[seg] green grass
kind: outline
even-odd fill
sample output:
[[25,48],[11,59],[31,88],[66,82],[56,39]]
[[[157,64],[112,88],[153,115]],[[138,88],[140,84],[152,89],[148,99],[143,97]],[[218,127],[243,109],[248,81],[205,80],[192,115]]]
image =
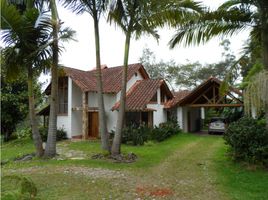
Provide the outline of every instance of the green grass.
[[[189,134],[180,134],[160,143],[149,143],[143,146],[132,146],[122,145],[122,152],[127,153],[134,152],[138,157],[137,162],[128,164],[124,163],[113,163],[109,161],[101,160],[94,160],[90,159],[91,155],[101,152],[99,141],[93,142],[84,141],[78,142],[63,142],[70,149],[82,151],[87,154],[89,159],[81,160],[47,160],[37,159],[25,162],[13,162],[12,160],[17,157],[25,154],[34,152],[34,147],[30,139],[18,140],[3,144],[1,148],[2,155],[1,160],[10,160],[10,162],[2,167],[2,175],[16,174],[28,176],[33,180],[38,189],[39,199],[88,199],[91,197],[97,199],[108,198],[115,199],[135,199],[135,185],[141,178],[147,177],[146,183],[158,184],[161,178],[158,178],[158,174],[163,175],[166,182],[172,185],[171,188],[177,188],[178,195],[182,192],[183,188],[190,191],[198,191],[198,187],[201,189],[206,182],[201,180],[208,172],[208,177],[215,177],[215,182],[213,182],[210,189],[219,191],[222,199],[226,199],[241,200],[260,200],[268,199],[268,172],[260,168],[254,169],[250,169],[239,163],[235,163],[225,156],[227,148],[222,139],[218,136],[200,136]],[[67,173],[63,173],[64,169],[73,166],[77,167],[94,168],[101,168],[113,170],[121,170],[131,175],[129,180],[121,181],[118,179],[113,180],[102,178],[93,179],[89,176],[85,176],[81,174]],[[201,176],[196,178],[196,182],[189,185],[177,185],[176,176],[180,176],[178,180],[195,180],[195,176]],[[35,166],[45,168],[40,168],[35,171],[31,169],[27,172],[20,171]],[[2,182],[2,191],[9,187],[8,183]],[[167,158],[172,158],[165,165],[161,166]],[[193,196],[187,199],[194,199],[198,196]],[[189,172],[189,169],[193,169],[194,173]],[[133,180],[133,176],[138,176],[137,179]],[[166,166],[170,170],[166,173]],[[133,195],[131,196],[122,196],[124,195]]]
[[[78,165],[92,167],[97,167],[113,169],[133,169],[148,168],[158,164],[160,162],[181,145],[183,145],[188,142],[198,139],[196,136],[188,134],[181,134],[172,137],[165,141],[160,143],[150,143],[150,145],[138,146],[132,146],[122,145],[122,153],[135,153],[138,157],[138,161],[134,163],[115,163],[103,160],[98,159],[94,160],[90,158],[93,154],[101,153],[100,143],[95,141],[67,142],[70,149],[79,150],[83,151],[87,153],[89,159],[81,160],[64,160],[60,161],[54,160],[48,160],[36,159],[32,161],[28,162],[11,162],[5,165],[5,168],[21,168],[34,166],[55,165],[61,166],[70,165]],[[23,150],[21,151],[16,150],[12,150],[12,144],[3,145],[2,154],[6,156],[3,156],[11,160],[14,158],[22,155],[25,153],[33,152],[33,145],[29,139],[28,143],[24,143],[25,146],[21,145]],[[18,143],[18,141],[15,142]]]
[[[118,167],[139,168],[146,168],[151,167],[158,164],[171,153],[176,149],[188,142],[197,140],[198,138],[196,136],[189,134],[179,134],[181,135],[176,135],[169,139],[160,143],[156,143],[150,142],[146,144],[143,146],[136,146],[122,145],[122,152],[125,153],[131,153],[129,152],[135,153],[138,157],[138,162],[137,162],[130,164],[117,164]],[[95,142],[91,142],[90,145],[86,142],[76,142],[71,144],[70,143],[69,148],[76,150],[81,150],[86,152],[90,152],[89,155],[93,155],[101,152],[100,148],[100,144]],[[105,162],[108,165],[105,165],[109,167],[110,165],[109,163]]]
[[34,147],[31,139],[27,138],[27,139],[14,140],[6,143],[3,143],[1,146],[1,161],[10,161],[16,158],[26,154],[33,153],[34,151]]
[[240,163],[236,163],[226,156],[227,148],[228,147],[224,146],[219,149],[216,155],[215,160],[216,171],[218,175],[217,178],[220,186],[232,199],[237,200],[268,200],[268,172],[263,169],[260,169],[260,167],[255,168],[255,166],[247,166]]

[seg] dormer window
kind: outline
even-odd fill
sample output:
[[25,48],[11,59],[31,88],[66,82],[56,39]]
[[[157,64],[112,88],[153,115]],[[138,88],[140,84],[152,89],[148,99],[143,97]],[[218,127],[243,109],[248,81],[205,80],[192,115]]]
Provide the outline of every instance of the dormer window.
[[135,73],[135,77],[139,76],[138,75],[136,71]]

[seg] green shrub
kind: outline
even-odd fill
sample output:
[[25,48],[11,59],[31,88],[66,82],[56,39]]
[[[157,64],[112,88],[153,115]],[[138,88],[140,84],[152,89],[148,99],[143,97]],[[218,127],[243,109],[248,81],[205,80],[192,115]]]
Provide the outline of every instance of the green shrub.
[[181,130],[177,122],[175,121],[170,121],[163,123],[159,124],[159,127],[155,127],[152,131],[151,134],[150,139],[160,142],[165,140],[173,135],[177,134],[181,132]]
[[122,136],[122,143],[127,144],[131,144],[136,146],[137,145],[142,145],[148,140],[150,133],[151,129],[149,128],[145,125],[141,125],[138,127],[134,125],[132,125],[123,129]]
[[237,160],[240,160],[252,163],[261,163],[268,166],[268,132],[265,128],[265,124],[255,119],[244,117],[235,122],[231,123],[227,129],[226,133],[224,134],[224,138],[229,146],[230,145],[233,158]]
[[[56,140],[59,141],[66,139],[67,139],[67,135],[66,131],[62,128],[60,129],[58,129],[57,132],[56,136]],[[40,127],[39,129],[41,137],[43,142],[46,142],[47,141],[48,129],[47,127]]]
[[127,144],[138,145],[142,145],[146,142],[150,140],[160,142],[172,136],[181,132],[181,130],[179,126],[176,121],[170,121],[168,122],[162,123],[157,127],[152,128],[148,127],[144,124],[139,126],[132,125],[127,127],[123,129],[122,136],[122,143]]
[[17,130],[15,134],[18,139],[27,138],[31,138],[32,135],[31,128],[27,126],[28,127],[24,127]]

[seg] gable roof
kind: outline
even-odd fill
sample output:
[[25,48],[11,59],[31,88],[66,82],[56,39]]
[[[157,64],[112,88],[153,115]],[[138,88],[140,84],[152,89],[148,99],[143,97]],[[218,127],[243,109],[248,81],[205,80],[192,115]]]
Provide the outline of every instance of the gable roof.
[[[207,90],[211,85],[215,84],[219,86],[223,83],[223,82],[218,79],[214,77],[211,77],[209,78],[198,86],[193,90],[182,98],[173,104],[172,105],[171,107],[178,105],[185,105],[190,103],[195,100],[198,96]],[[239,96],[242,96],[242,92],[239,90],[235,88],[231,87],[229,87],[228,90],[235,93]]]
[[[164,87],[166,94],[169,98],[173,98],[173,96],[169,89],[164,80],[156,79],[144,79],[146,80],[141,80],[136,82],[128,91],[126,95],[126,111],[142,111],[151,110],[147,108],[147,105],[151,100],[156,93],[158,88],[163,87]],[[112,109],[113,110],[118,110],[120,106],[120,101],[116,102]]]
[[[88,71],[85,71],[77,69],[67,67],[63,67],[63,70],[65,74],[65,76],[69,76],[80,89],[85,92],[97,92],[97,81],[96,79],[97,71],[96,69]],[[123,66],[120,66],[108,68],[107,66],[103,66],[102,68],[102,72],[103,92],[106,93],[118,93],[121,89]],[[127,81],[129,81],[134,74],[138,72],[140,72],[144,79],[148,79],[150,77],[149,76],[144,68],[142,64],[138,63],[134,64],[132,64],[128,65],[128,74]],[[48,86],[45,92],[47,94],[48,94],[50,90]]]

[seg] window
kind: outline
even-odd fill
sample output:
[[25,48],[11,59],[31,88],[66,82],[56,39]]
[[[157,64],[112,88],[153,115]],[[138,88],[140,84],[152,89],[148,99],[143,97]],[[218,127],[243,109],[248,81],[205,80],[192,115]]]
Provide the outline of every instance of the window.
[[68,77],[61,77],[59,78],[58,87],[58,103],[59,101],[58,108],[58,114],[67,114],[68,112]]

